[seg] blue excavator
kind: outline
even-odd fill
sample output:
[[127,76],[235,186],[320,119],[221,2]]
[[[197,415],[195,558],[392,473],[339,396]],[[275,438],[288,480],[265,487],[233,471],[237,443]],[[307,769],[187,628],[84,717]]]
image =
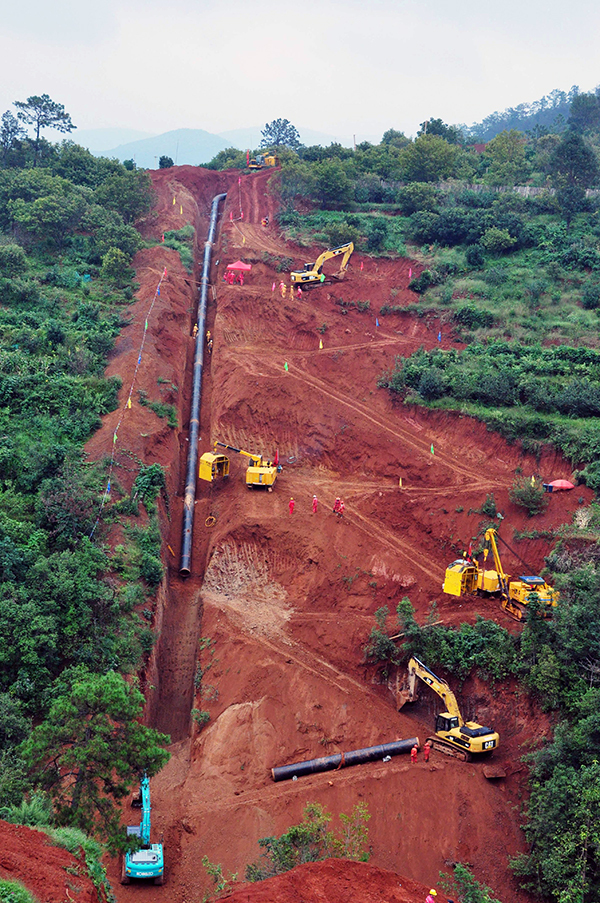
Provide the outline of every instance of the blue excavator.
[[123,858],[121,876],[121,884],[129,884],[132,878],[137,879],[151,879],[155,885],[163,885],[165,875],[163,843],[151,843],[151,812],[149,778],[145,773],[141,781],[139,794],[132,800],[132,806],[143,809],[141,824],[127,827],[127,835],[139,837],[142,845],[135,851],[126,853]]

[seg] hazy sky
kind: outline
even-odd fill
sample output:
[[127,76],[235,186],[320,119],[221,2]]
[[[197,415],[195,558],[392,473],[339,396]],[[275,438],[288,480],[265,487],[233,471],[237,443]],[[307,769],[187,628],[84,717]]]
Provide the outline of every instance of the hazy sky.
[[128,127],[154,133],[180,128],[202,128],[212,132],[259,125],[282,116],[297,126],[323,131],[336,137],[380,137],[388,127],[414,135],[424,118],[439,117],[450,123],[479,121],[491,112],[538,98],[555,88],[567,90],[575,83],[585,92],[600,84],[600,68],[597,63],[600,32],[600,4],[593,0],[420,0],[308,0],[261,2],[249,0],[65,0],[1,0],[2,71],[0,113],[12,108],[13,101],[44,93],[65,106],[78,128]]

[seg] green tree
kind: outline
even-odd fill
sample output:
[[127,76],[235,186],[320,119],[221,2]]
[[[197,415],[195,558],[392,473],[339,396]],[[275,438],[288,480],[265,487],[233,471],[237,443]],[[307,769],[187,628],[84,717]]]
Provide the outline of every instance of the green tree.
[[437,135],[423,134],[402,151],[402,159],[406,181],[423,182],[438,181],[448,177],[452,174],[457,152],[456,147],[450,144],[443,138]]
[[350,200],[352,193],[352,184],[345,171],[344,167],[338,160],[332,159],[314,165],[314,172],[316,177],[315,190],[320,201],[327,207],[335,207],[342,206]]
[[131,282],[132,272],[130,265],[130,260],[126,254],[118,248],[111,247],[102,258],[102,275],[107,278],[112,279],[118,286],[125,286]]
[[582,189],[590,188],[597,184],[600,174],[600,167],[593,151],[579,134],[569,131],[564,134],[561,141],[552,154],[550,161],[550,168],[553,185],[558,189],[569,187],[576,187]]
[[169,156],[164,155],[159,157],[159,169],[164,169],[173,167],[174,163],[173,159]]
[[125,170],[110,176],[97,188],[95,194],[97,203],[120,213],[126,223],[132,223],[151,209],[155,197],[150,178],[145,171],[135,170],[129,171]]
[[517,243],[517,239],[511,235],[507,229],[503,229],[493,226],[486,230],[481,238],[481,243],[485,250],[493,254],[501,254],[510,251]]
[[296,150],[301,145],[300,136],[296,128],[286,119],[279,118],[265,125],[265,128],[261,132],[261,137],[260,148],[277,148],[284,147]]
[[531,478],[517,478],[509,492],[509,497],[512,502],[526,509],[530,517],[541,513],[547,508],[549,501],[548,495],[543,488],[542,482],[532,476]]
[[570,129],[579,133],[600,129],[600,98],[593,94],[579,94],[573,100],[570,107],[568,124]]
[[419,136],[427,134],[430,135],[436,135],[443,138],[450,144],[461,144],[464,139],[460,130],[457,126],[450,126],[444,123],[441,118],[431,118],[420,124],[420,129],[417,134]]
[[145,699],[135,684],[130,684],[120,675],[112,671],[102,675],[95,675],[78,668],[67,691],[53,700],[47,719],[35,728],[21,749],[34,783],[52,795],[58,824],[74,825],[91,834],[98,834],[107,840],[111,850],[123,849],[126,842],[120,823],[120,810],[116,804],[130,792],[132,784],[144,771],[153,776],[168,762],[169,754],[163,747],[170,741],[167,736],[140,724]]
[[19,123],[18,118],[14,116],[11,111],[7,111],[2,116],[0,131],[0,151],[2,166],[9,165],[11,152],[17,142],[25,136],[25,131]]
[[497,186],[513,186],[526,179],[528,174],[528,167],[525,154],[526,142],[525,136],[515,129],[501,131],[486,146],[483,161],[488,166],[484,179],[487,184]]
[[46,93],[40,96],[29,96],[25,102],[15,101],[14,105],[18,111],[18,118],[28,125],[33,126],[35,133],[34,146],[35,150],[34,157],[34,167],[37,163],[40,143],[40,133],[42,129],[51,128],[63,133],[71,131],[77,127],[72,123],[70,115],[65,112],[63,105],[53,101]]

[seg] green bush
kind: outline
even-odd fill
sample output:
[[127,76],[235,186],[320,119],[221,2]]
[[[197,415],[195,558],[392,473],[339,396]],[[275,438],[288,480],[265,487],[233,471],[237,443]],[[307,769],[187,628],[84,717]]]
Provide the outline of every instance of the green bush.
[[530,517],[534,516],[543,512],[547,507],[549,503],[549,496],[544,490],[540,480],[532,476],[531,478],[517,478],[509,492],[509,497],[512,502],[526,509]]

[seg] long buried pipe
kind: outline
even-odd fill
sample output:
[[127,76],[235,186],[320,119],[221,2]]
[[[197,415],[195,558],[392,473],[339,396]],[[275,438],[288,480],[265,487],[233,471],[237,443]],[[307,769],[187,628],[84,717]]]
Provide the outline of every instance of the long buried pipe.
[[347,767],[408,752],[415,746],[420,747],[418,736],[407,740],[400,740],[384,744],[334,755],[300,762],[288,765],[271,768],[272,777],[275,782],[315,773]]
[[192,395],[189,428],[189,444],[184,501],[181,550],[179,572],[183,577],[191,573],[191,556],[193,532],[194,508],[196,489],[200,419],[200,409],[204,348],[205,344],[205,326],[211,257],[218,215],[218,206],[221,200],[225,200],[226,194],[219,194],[212,200],[211,216],[208,237],[204,247],[204,259],[200,283],[200,291],[197,315],[198,330],[196,340],[194,362]]

